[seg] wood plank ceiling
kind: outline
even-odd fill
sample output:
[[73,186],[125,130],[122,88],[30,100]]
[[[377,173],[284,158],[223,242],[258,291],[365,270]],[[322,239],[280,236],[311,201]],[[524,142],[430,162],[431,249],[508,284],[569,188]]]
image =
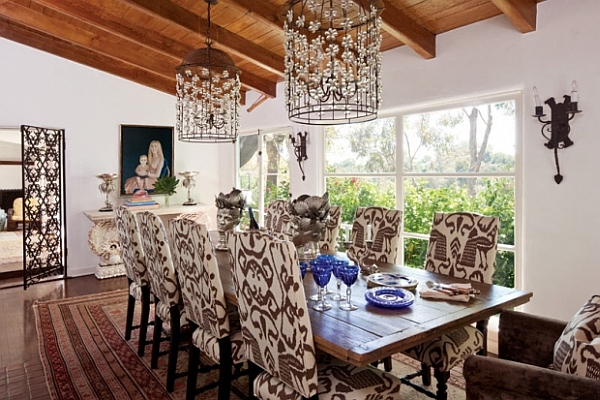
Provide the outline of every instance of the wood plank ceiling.
[[[207,25],[207,3],[202,0],[0,0],[0,36],[121,77],[170,94],[175,92],[175,68],[187,53],[203,46]],[[283,81],[284,39],[281,15],[286,0],[221,0],[211,9],[211,33],[214,47],[227,52],[241,71],[242,91],[254,90],[269,98],[276,97],[276,83]],[[436,36],[454,29],[504,14],[518,31],[525,33],[536,30],[537,3],[544,0],[383,0],[386,9],[381,14],[383,22],[383,52],[406,44],[426,60],[436,57]]]

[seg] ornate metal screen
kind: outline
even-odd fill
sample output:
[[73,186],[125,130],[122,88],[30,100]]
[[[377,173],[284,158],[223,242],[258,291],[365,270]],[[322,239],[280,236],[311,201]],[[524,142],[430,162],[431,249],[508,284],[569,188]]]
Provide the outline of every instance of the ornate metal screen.
[[25,289],[29,286],[43,279],[54,276],[66,275],[66,232],[64,159],[64,130],[33,127],[29,126],[21,126],[22,144],[23,177],[23,220],[24,242],[24,285]]

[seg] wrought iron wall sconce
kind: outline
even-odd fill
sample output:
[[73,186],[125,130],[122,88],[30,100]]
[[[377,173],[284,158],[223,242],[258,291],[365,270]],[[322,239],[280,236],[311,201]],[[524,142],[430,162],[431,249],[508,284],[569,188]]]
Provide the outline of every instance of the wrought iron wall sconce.
[[294,149],[294,153],[296,157],[296,161],[298,162],[300,169],[302,173],[302,180],[305,181],[305,174],[303,164],[307,159],[307,155],[306,151],[307,143],[308,132],[297,132],[297,141],[292,134],[289,136]]
[[549,149],[553,149],[557,174],[553,178],[558,185],[562,182],[563,178],[560,172],[560,168],[558,158],[558,149],[562,149],[571,146],[574,142],[569,138],[570,128],[569,121],[573,119],[576,114],[582,112],[578,108],[578,100],[577,83],[573,80],[571,95],[563,95],[563,103],[557,103],[553,97],[549,98],[544,102],[551,108],[550,120],[544,120],[545,115],[538,92],[537,87],[533,86],[533,91],[535,106],[535,115],[532,116],[542,123],[541,134],[549,141],[544,145]]

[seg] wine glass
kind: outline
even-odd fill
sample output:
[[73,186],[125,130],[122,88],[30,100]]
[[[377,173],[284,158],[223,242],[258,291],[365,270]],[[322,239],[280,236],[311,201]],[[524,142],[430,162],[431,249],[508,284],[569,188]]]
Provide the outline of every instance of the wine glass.
[[334,259],[332,262],[333,270],[333,274],[336,279],[337,287],[337,292],[330,297],[334,301],[346,300],[346,298],[341,292],[341,288],[342,278],[339,272],[341,266],[346,266],[350,263],[346,260],[338,259]]
[[[325,263],[321,261],[321,260],[317,258],[318,259],[309,260],[310,267],[312,272],[313,269],[320,265],[325,265]],[[314,294],[308,297],[309,300],[315,301],[319,301],[320,299],[319,295],[320,291],[318,287],[317,289],[317,293]],[[315,279],[315,284],[316,282],[316,278],[312,277]]]
[[358,276],[359,268],[357,265],[349,265],[345,266],[342,266],[338,269],[344,283],[347,286],[346,291],[346,295],[347,299],[346,303],[340,304],[339,308],[345,311],[353,311],[358,309],[358,307],[351,303],[351,287],[356,281]]
[[[320,254],[317,256],[317,260],[321,261],[323,263],[330,264],[335,260],[335,256],[331,254]],[[333,294],[334,292],[330,289],[327,287],[324,289],[326,290],[326,294]]]
[[301,278],[304,279],[308,266],[307,262],[301,261],[299,263],[299,266],[301,274]]
[[332,304],[326,303],[326,297],[325,288],[330,280],[333,268],[331,264],[318,264],[311,266],[311,271],[316,282],[319,287],[319,302],[313,306],[313,309],[320,311],[326,311],[332,308]]

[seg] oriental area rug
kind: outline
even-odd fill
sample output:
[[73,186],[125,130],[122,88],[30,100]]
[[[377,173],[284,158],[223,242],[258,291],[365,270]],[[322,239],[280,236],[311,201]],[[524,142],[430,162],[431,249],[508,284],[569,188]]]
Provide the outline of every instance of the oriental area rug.
[[[51,399],[185,399],[186,384],[187,378],[177,378],[174,393],[168,393],[165,388],[167,355],[160,356],[157,370],[150,367],[151,345],[147,345],[144,357],[137,356],[138,330],[133,330],[131,341],[124,340],[127,294],[126,289],[107,293],[41,302],[34,304],[40,353]],[[461,370],[451,372],[448,399],[453,400],[465,400],[464,387]],[[397,354],[393,358],[394,374],[403,375],[413,372],[419,364],[403,356]],[[198,387],[218,381],[218,370],[198,374]],[[406,385],[402,385],[401,398],[411,400],[429,398]],[[187,371],[188,353],[184,350],[180,350],[177,369],[179,373]],[[215,388],[198,395],[196,399],[209,400],[217,399],[218,389]],[[244,376],[232,384],[247,394],[248,379]],[[168,340],[161,343],[161,350],[168,350]],[[139,320],[139,307],[136,307],[134,322]],[[149,326],[148,338],[152,337],[152,326]],[[230,398],[238,399],[233,391]]]

